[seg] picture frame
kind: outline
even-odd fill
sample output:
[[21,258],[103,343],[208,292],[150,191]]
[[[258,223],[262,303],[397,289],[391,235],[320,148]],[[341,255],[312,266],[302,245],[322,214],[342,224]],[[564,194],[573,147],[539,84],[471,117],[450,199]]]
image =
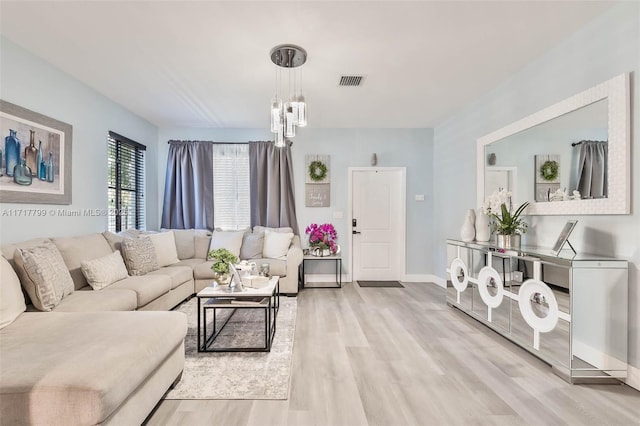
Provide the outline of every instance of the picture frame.
[[[0,184],[0,202],[5,203],[53,204],[72,204],[72,125],[0,99],[0,131],[2,135],[0,146],[2,153]],[[14,175],[14,165],[24,158],[31,163],[27,165],[31,171],[31,179],[16,179]],[[18,177],[24,177],[26,169],[20,168]],[[30,146],[33,139],[36,151]],[[40,159],[40,164],[34,165]],[[30,153],[25,150],[31,148]]]
[[568,239],[570,235],[574,229],[578,221],[576,220],[568,220],[557,239],[552,249],[553,252],[558,256],[562,250],[565,244],[569,244],[572,251],[576,254],[576,252],[572,245],[569,243]]

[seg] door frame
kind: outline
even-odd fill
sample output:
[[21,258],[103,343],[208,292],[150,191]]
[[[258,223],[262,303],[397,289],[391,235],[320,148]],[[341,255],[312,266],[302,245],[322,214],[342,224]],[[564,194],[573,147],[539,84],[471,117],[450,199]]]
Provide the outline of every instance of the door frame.
[[349,252],[347,281],[352,282],[354,278],[353,263],[353,234],[351,234],[352,229],[353,209],[353,176],[355,172],[370,171],[397,171],[401,173],[401,183],[402,189],[401,194],[400,237],[400,257],[402,258],[401,277],[398,279],[403,279],[406,275],[407,262],[406,255],[406,222],[407,204],[406,167],[348,167],[348,197],[347,220],[348,218],[347,228],[349,232],[348,245]]

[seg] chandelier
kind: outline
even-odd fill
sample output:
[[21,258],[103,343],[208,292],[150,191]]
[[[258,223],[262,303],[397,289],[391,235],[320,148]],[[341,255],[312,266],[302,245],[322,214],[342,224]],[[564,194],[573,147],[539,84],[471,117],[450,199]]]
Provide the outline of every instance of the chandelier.
[[[276,134],[275,139],[275,146],[280,147],[285,147],[285,138],[291,138],[296,136],[296,127],[305,127],[307,124],[307,108],[304,96],[301,89],[301,72],[297,73],[295,69],[305,63],[307,58],[307,54],[305,50],[298,46],[290,44],[283,44],[273,48],[270,53],[271,61],[277,66],[276,71],[276,85],[275,96],[271,102],[271,131]],[[288,70],[288,80],[287,84],[288,99],[284,103],[281,96],[282,76],[282,67]],[[300,84],[298,87],[298,73],[299,75]],[[293,83],[292,80],[292,70],[293,72]]]

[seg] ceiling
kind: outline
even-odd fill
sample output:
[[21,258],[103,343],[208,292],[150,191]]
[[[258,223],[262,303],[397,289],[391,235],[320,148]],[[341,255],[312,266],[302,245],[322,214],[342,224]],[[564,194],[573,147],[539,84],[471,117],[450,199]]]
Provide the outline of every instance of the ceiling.
[[[303,87],[309,107],[309,128],[416,128],[433,127],[501,82],[613,5],[611,1],[292,1],[84,1],[0,1],[0,31],[2,35],[156,125],[221,128],[260,128],[269,126],[269,103],[274,94],[276,69],[268,55],[276,44],[293,43],[306,48],[309,57],[302,69]],[[365,76],[363,86],[346,88],[337,86],[341,74],[361,74]]]

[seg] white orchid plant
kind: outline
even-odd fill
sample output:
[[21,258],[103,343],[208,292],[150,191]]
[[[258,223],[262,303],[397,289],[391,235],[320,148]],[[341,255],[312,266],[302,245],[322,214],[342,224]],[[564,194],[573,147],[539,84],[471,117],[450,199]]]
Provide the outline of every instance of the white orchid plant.
[[527,224],[521,216],[524,211],[530,202],[523,202],[514,212],[511,199],[512,193],[501,188],[493,193],[485,201],[481,208],[484,213],[492,219],[492,231],[504,235],[509,235],[525,233],[527,228]]

